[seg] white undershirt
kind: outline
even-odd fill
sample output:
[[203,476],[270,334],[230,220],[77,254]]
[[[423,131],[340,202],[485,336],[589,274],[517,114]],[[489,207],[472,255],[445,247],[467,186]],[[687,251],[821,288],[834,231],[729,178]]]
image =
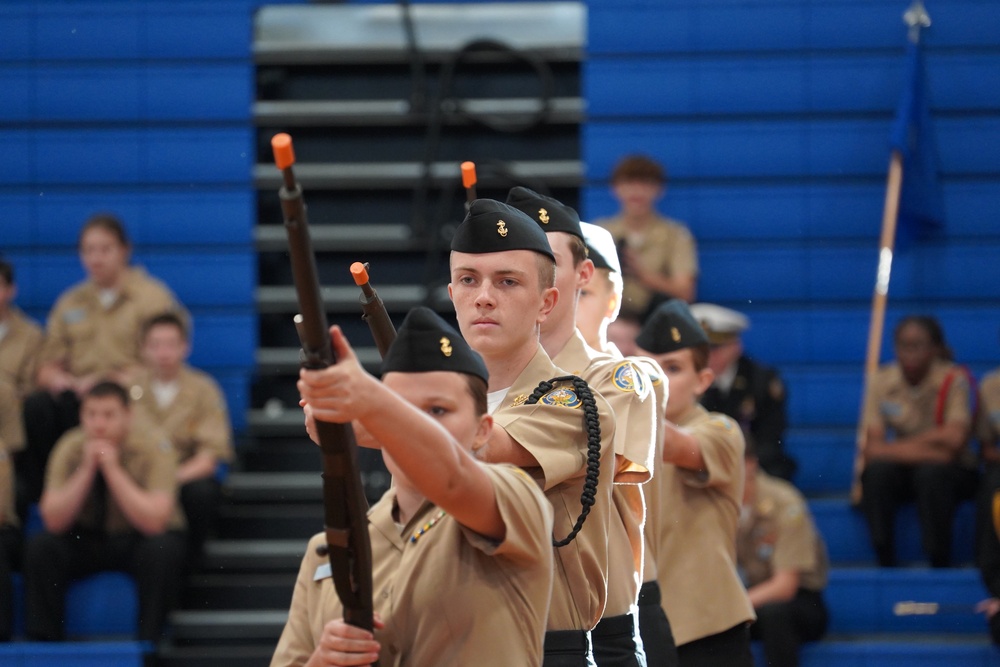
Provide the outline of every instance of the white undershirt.
[[713,384],[717,388],[724,394],[728,394],[731,389],[737,373],[738,367],[738,363],[733,363],[724,370],[723,372],[716,376]]
[[110,288],[104,288],[99,291],[98,297],[101,304],[104,309],[109,309],[115,302],[118,296],[118,291]]
[[155,398],[157,404],[160,409],[166,408],[167,406],[171,405],[179,392],[179,384],[176,380],[168,382],[161,382],[157,380],[152,380],[150,386]]
[[487,400],[488,414],[492,415],[503,401],[509,391],[510,387],[488,393]]

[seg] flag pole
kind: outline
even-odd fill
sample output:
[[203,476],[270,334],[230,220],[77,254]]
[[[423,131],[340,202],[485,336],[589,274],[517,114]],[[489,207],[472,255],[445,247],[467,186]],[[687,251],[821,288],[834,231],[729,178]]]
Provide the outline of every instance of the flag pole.
[[[856,450],[850,495],[853,504],[858,505],[862,500],[861,477],[864,466],[863,452],[866,444],[866,431],[864,421],[865,412],[872,381],[879,365],[894,247],[903,175],[902,156],[898,149],[893,149],[890,156],[881,230],[878,266],[872,300],[869,331],[864,368],[863,389],[856,434]],[[921,29],[931,26],[930,18],[921,0],[914,0],[902,17],[909,29],[908,36],[912,43],[919,43]]]

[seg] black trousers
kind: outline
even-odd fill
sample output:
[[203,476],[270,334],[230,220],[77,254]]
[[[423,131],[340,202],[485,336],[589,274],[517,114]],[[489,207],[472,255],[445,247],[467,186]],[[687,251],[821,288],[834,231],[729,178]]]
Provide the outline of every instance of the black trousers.
[[646,667],[647,663],[641,642],[636,641],[638,634],[638,620],[635,614],[630,613],[622,615],[602,618],[591,632],[594,657],[598,667]]
[[662,607],[661,592],[658,582],[654,581],[644,582],[640,590],[638,599],[639,619],[639,629],[648,667],[677,667],[679,663],[676,648],[669,621]]
[[677,647],[680,667],[755,667],[750,649],[750,642],[748,624],[742,623],[728,630],[681,645]]
[[977,472],[954,464],[931,464],[909,465],[880,461],[874,461],[867,464],[862,475],[863,506],[873,547],[880,565],[890,567],[898,564],[895,547],[895,519],[899,506],[904,502],[915,500],[920,524],[923,549],[932,567],[947,567],[951,564],[952,524],[955,510],[960,501],[973,498],[976,492]]
[[582,630],[565,630],[563,631],[546,631],[544,639],[544,651],[542,667],[594,667],[590,633]]
[[18,492],[18,513],[25,520],[27,506],[38,501],[42,492],[46,467],[49,456],[56,442],[67,431],[79,425],[80,400],[74,392],[67,391],[55,396],[44,390],[33,393],[26,397],[23,405],[26,448],[18,454],[17,461],[19,487]]
[[169,531],[160,535],[144,536],[137,533],[109,536],[103,534],[71,532],[59,535],[43,532],[30,539],[25,552],[24,569],[28,639],[39,641],[65,640],[65,600],[69,582],[100,571],[117,570],[128,572],[136,581],[139,599],[139,624],[138,640],[159,641],[169,611],[175,606],[181,582],[181,571],[185,550],[185,535],[178,531]]
[[12,572],[20,568],[22,541],[21,531],[17,527],[6,525],[0,528],[0,642],[6,642],[11,639],[13,631],[13,593]]
[[818,640],[825,634],[828,622],[828,612],[821,592],[799,589],[794,599],[784,602],[767,604],[757,609],[757,620],[750,628],[751,639],[762,640],[767,667],[798,667],[800,646],[804,642]]
[[191,569],[196,569],[200,563],[204,543],[213,533],[217,519],[220,494],[220,484],[213,478],[195,479],[179,488],[179,497],[187,522],[187,545],[186,564]]

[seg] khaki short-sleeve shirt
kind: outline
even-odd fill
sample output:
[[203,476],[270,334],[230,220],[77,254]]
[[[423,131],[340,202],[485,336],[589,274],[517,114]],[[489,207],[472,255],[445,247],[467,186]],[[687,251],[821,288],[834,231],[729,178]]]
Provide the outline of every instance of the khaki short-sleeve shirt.
[[935,361],[923,382],[914,387],[907,383],[898,364],[894,363],[882,367],[874,377],[866,404],[864,417],[866,428],[875,425],[882,426],[887,432],[892,431],[899,438],[909,437],[934,428],[940,393],[947,377],[953,375],[943,406],[943,423],[971,424],[970,389],[966,375],[958,370],[957,365],[944,361]]
[[[156,432],[145,433],[138,427],[132,429],[121,446],[120,455],[121,465],[138,486],[147,491],[161,491],[176,496],[176,466],[172,448],[165,436]],[[45,490],[61,488],[81,464],[86,437],[81,427],[77,427],[63,435],[55,445],[46,469]],[[108,534],[128,533],[134,530],[109,490],[107,494],[105,515],[101,517],[97,515],[99,508],[92,494],[86,501],[77,519],[77,525],[84,529],[103,531]],[[168,524],[168,530],[181,529],[186,525],[180,509],[175,502],[174,512]]]
[[0,448],[12,452],[21,450],[24,446],[24,434],[22,416],[22,400],[34,387],[37,355],[42,343],[43,334],[41,328],[13,306],[6,321],[6,332],[0,339]]
[[[538,461],[539,467],[527,470],[541,485],[554,510],[554,538],[561,540],[568,535],[581,512],[581,495],[584,487],[588,439],[584,426],[582,404],[571,385],[559,385],[531,406],[525,403],[540,382],[567,375],[566,371],[555,366],[540,345],[538,351],[510,388],[500,405],[493,414],[495,424],[502,428]],[[608,593],[609,567],[609,535],[620,526],[612,498],[615,458],[614,449],[615,419],[609,404],[595,391],[595,398],[601,430],[600,472],[595,501],[579,534],[568,545],[556,549],[555,576],[547,630],[588,630],[594,627],[603,615]],[[627,549],[627,535],[622,536]]]
[[589,348],[578,329],[552,361],[555,365],[583,378],[591,387],[609,402],[615,417],[614,446],[617,464],[616,486],[613,492],[616,515],[622,526],[612,525],[608,541],[609,557],[608,598],[604,615],[610,617],[625,614],[636,604],[643,571],[643,523],[645,519],[645,504],[639,485],[651,479],[654,466],[657,408],[650,378],[640,365],[627,359],[618,359]]
[[[439,665],[540,665],[549,596],[552,582],[551,507],[533,479],[515,466],[482,464],[490,477],[506,528],[505,540],[497,544],[465,528],[432,504],[426,502],[401,532],[392,519],[395,491],[391,489],[370,512],[369,533],[373,544],[375,607],[386,626],[375,633],[382,646],[380,664],[387,666],[433,667]],[[271,664],[276,667],[305,664],[321,637],[325,623],[343,616],[326,560],[316,555],[314,546],[326,538],[321,535],[312,539],[299,573],[289,618]]]
[[788,482],[772,477],[761,471],[755,476],[756,491],[753,503],[748,507],[749,513],[745,519],[740,521],[737,543],[737,558],[748,588],[768,580],[779,570],[793,570],[799,573],[799,587],[814,591],[822,591],[826,586],[829,566],[825,545],[815,526],[807,505],[800,492]]
[[[633,249],[638,256],[639,261],[645,269],[667,276],[689,275],[696,276],[699,272],[695,239],[684,224],[672,219],[658,216],[648,228],[641,244]],[[637,316],[645,313],[653,296],[652,292],[637,280],[627,274],[623,275],[622,312],[627,315]],[[628,232],[624,222],[620,216],[597,221],[594,223],[604,227],[611,233],[617,245],[626,241]]]
[[137,419],[148,420],[168,436],[176,451],[179,464],[202,452],[211,453],[218,461],[231,462],[234,456],[230,424],[225,399],[219,386],[210,375],[185,364],[177,378],[178,388],[176,396],[168,406],[160,407],[151,386],[151,375],[147,372],[142,373],[130,390]]
[[166,312],[180,313],[187,322],[188,316],[171,291],[160,281],[147,275],[141,268],[130,268],[115,301],[107,309],[101,304],[99,287],[88,281],[80,283],[62,294],[49,314],[44,344],[39,355],[39,364],[59,363],[71,374],[78,377],[94,373],[107,373],[125,368],[139,363],[140,331],[144,323],[153,316]]
[[979,392],[979,404],[977,430],[977,435],[981,443],[991,443],[995,446],[1000,443],[1000,368],[984,376],[981,382]]
[[661,537],[657,557],[658,580],[663,594],[663,606],[678,646],[727,630],[741,623],[756,618],[737,570],[736,557],[736,535],[744,484],[743,460],[745,443],[739,426],[727,416],[707,411],[697,404],[676,422],[697,439],[706,463],[706,471],[701,473],[682,469],[672,464],[664,464],[662,492]]

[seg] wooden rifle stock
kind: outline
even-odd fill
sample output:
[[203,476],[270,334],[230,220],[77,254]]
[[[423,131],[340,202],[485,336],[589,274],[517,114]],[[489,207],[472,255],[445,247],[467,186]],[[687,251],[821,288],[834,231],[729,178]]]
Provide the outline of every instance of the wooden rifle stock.
[[[368,532],[367,505],[359,469],[357,447],[351,425],[317,421],[316,426],[323,462],[323,496],[326,548],[322,554],[329,557],[334,585],[343,607],[345,622],[370,631],[374,628],[373,615],[372,555]],[[290,137],[282,132],[272,139],[276,165],[282,170],[284,183],[279,191],[300,313],[295,319],[303,350],[302,368],[321,369],[336,363],[331,343],[309,231],[302,191],[293,174],[294,156]]]
[[371,330],[377,349],[383,359],[396,336],[396,331],[389,317],[383,302],[369,282],[368,269],[368,263],[354,262],[350,269],[355,282],[361,289],[362,293],[360,300],[363,312],[363,318]]

